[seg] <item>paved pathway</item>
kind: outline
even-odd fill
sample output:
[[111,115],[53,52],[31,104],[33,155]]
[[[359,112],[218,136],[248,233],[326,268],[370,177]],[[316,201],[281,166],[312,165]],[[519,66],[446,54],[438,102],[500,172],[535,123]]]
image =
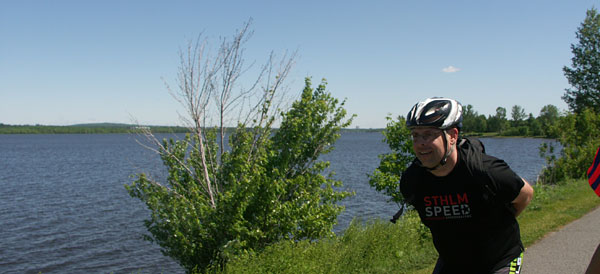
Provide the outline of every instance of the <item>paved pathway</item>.
[[541,240],[527,249],[524,254],[524,262],[521,274],[580,274],[584,273],[594,252],[600,241],[600,207],[594,210],[583,217],[567,225],[558,231],[550,233]]

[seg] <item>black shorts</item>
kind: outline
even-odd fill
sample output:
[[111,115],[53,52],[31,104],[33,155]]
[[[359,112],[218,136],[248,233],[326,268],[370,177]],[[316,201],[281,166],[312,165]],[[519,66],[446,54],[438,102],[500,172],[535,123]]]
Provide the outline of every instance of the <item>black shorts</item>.
[[[505,266],[495,271],[490,272],[489,274],[519,274],[521,269],[522,261],[523,257],[523,253],[521,253],[521,254],[510,262]],[[440,259],[439,258],[432,274],[439,274],[443,273],[443,268],[444,262]]]

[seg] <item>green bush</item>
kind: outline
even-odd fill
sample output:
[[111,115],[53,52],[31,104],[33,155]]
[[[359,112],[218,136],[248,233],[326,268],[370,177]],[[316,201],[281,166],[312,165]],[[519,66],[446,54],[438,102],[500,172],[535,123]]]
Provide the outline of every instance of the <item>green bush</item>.
[[404,198],[399,190],[400,179],[403,172],[410,165],[414,158],[414,153],[412,147],[412,140],[410,137],[411,132],[406,126],[406,119],[400,115],[397,120],[387,117],[388,123],[384,132],[384,140],[393,152],[379,155],[380,163],[373,173],[369,175],[369,182],[370,186],[390,197],[391,201],[401,204]]
[[565,117],[560,119],[559,124],[561,131],[560,136],[558,140],[562,147],[559,158],[554,156],[554,147],[547,144],[543,145],[540,149],[542,155],[546,157],[547,167],[542,170],[539,178],[540,182],[551,184],[564,181],[570,178],[576,179],[585,177],[586,172],[591,163],[597,149],[600,145],[600,115],[589,109],[585,109],[579,114],[570,114]]
[[352,193],[334,190],[342,183],[322,174],[330,163],[317,161],[319,156],[332,150],[341,128],[349,125],[352,119],[344,121],[346,113],[341,104],[326,91],[324,81],[314,91],[309,78],[300,99],[294,103],[289,111],[282,114],[281,128],[274,133],[269,127],[244,128],[240,126],[229,138],[229,149],[218,158],[217,130],[209,131],[202,137],[188,135],[184,140],[164,140],[159,152],[168,172],[167,183],[161,184],[150,179],[144,174],[139,174],[136,180],[126,187],[130,195],[143,201],[151,211],[151,218],[144,222],[150,234],[145,238],[160,245],[164,254],[173,258],[188,272],[204,271],[209,268],[218,269],[237,256],[243,256],[282,240],[300,241],[305,239],[312,240],[333,235],[332,228],[336,224],[338,215],[344,208],[336,203]]

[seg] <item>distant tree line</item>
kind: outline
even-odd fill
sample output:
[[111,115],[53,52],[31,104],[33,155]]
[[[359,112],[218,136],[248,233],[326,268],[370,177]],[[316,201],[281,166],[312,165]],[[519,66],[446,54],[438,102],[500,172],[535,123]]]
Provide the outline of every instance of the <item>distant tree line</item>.
[[467,104],[463,111],[463,131],[467,134],[474,135],[486,133],[503,136],[528,136],[552,138],[557,138],[559,135],[558,124],[560,119],[564,119],[567,115],[566,113],[560,113],[557,107],[550,104],[543,107],[536,118],[532,113],[526,114],[524,108],[518,105],[514,105],[511,110],[510,119],[507,115],[507,109],[503,107],[498,107],[495,114],[486,116],[475,111],[473,105]]
[[[189,133],[190,129],[185,127],[173,126],[141,126],[127,125],[129,126],[108,124],[106,125],[80,125],[60,126],[38,125],[11,125],[0,123],[0,134],[119,134],[136,133],[148,129],[153,133]],[[341,133],[348,132],[381,132],[381,128],[371,128],[367,129],[357,128],[346,128],[340,130]],[[225,128],[226,135],[235,131],[235,128],[230,127]],[[278,128],[273,128],[271,131],[276,132]]]
[[[134,133],[141,130],[139,126],[107,125],[99,126],[95,125],[71,126],[59,126],[37,125],[9,125],[0,123],[0,134],[103,134],[126,133]],[[154,133],[185,133],[189,132],[189,129],[184,127],[158,126],[151,126],[145,127]]]
[[[507,115],[507,110],[503,107],[498,107],[495,114],[486,116],[475,111],[473,106],[469,104],[465,106],[463,118],[463,127],[462,131],[469,135],[480,135],[484,134],[506,136],[529,136],[551,138],[556,138],[559,136],[558,125],[560,119],[564,119],[567,115],[566,113],[560,113],[557,107],[553,105],[547,105],[542,108],[538,116],[534,117],[532,113],[526,114],[524,108],[518,105],[512,107],[510,118]],[[9,125],[0,123],[0,134],[89,134],[134,133],[144,129],[148,129],[153,133],[189,133],[189,129],[185,127],[163,126],[141,126],[122,124],[89,124],[66,126],[32,125]],[[379,129],[345,129],[342,131],[379,131]],[[229,132],[234,129],[232,127],[226,131]]]

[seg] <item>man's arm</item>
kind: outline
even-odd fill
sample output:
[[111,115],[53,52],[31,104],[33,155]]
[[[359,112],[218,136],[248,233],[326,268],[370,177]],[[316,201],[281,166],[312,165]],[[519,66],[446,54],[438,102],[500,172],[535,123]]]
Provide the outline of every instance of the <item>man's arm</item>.
[[516,211],[515,212],[515,217],[519,216],[521,212],[525,209],[530,202],[532,200],[534,191],[530,184],[525,180],[526,179],[520,178],[523,180],[524,184],[519,193],[517,197],[512,201],[512,205],[513,205]]

